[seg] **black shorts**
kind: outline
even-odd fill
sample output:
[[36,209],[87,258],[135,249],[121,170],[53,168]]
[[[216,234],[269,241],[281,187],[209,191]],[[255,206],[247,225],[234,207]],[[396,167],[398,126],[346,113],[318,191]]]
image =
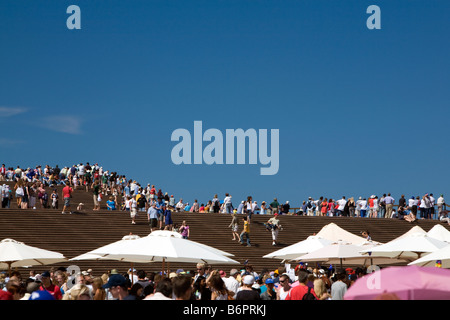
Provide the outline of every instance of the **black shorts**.
[[150,227],[153,228],[157,227],[157,223],[158,219],[154,218],[151,218],[149,222]]

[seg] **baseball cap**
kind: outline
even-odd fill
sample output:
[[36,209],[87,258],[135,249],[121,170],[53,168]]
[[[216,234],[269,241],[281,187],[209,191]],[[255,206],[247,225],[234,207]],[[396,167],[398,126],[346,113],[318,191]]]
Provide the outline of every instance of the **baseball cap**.
[[269,278],[267,280],[266,278],[265,284],[274,284],[274,283],[273,279]]
[[44,271],[41,275],[41,277],[48,277],[46,278],[50,277],[50,272],[48,271]]
[[110,288],[114,286],[126,286],[127,282],[126,278],[119,274],[111,274],[108,281],[104,286],[103,284],[103,288]]

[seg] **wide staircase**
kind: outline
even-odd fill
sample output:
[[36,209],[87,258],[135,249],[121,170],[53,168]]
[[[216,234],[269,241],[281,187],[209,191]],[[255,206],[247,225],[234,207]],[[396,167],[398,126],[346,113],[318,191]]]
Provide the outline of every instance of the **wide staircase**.
[[[128,213],[120,210],[112,211],[106,210],[106,196],[101,200],[101,211],[93,211],[92,192],[79,189],[74,191],[71,201],[73,214],[62,214],[62,186],[57,188],[60,197],[59,209],[43,209],[38,201],[35,209],[18,209],[14,198],[10,209],[0,209],[0,239],[11,238],[32,246],[59,252],[69,259],[110,243],[120,240],[123,236],[131,234],[143,237],[151,233],[145,212],[140,212],[134,226]],[[281,260],[263,258],[263,256],[276,250],[305,239],[309,236],[319,232],[324,226],[332,222],[352,233],[359,234],[363,230],[369,230],[373,240],[380,242],[387,242],[401,235],[417,225],[427,231],[438,223],[449,229],[448,225],[435,220],[420,220],[414,224],[394,219],[351,218],[343,217],[314,217],[287,215],[279,216],[283,229],[279,234],[279,243],[276,247],[272,245],[271,233],[262,225],[272,216],[268,215],[254,215],[251,222],[251,247],[244,246],[232,240],[232,233],[229,227],[232,218],[228,214],[173,212],[174,223],[180,225],[184,219],[190,227],[190,240],[200,242],[228,252],[234,255],[233,259],[240,263],[236,265],[212,265],[213,268],[222,269],[228,272],[232,268],[241,269],[246,261],[254,266],[254,270],[258,272],[265,268],[274,270],[281,266]],[[108,260],[80,260],[78,261],[68,261],[46,266],[33,266],[32,269],[38,272],[62,266],[76,265],[82,270],[93,269],[94,274],[99,275],[113,268],[125,273],[131,266],[137,269],[159,272],[162,266],[159,262],[145,264]],[[195,270],[195,264],[181,263],[166,265],[172,272],[178,269]],[[85,203],[82,211],[75,211],[78,203]],[[28,268],[17,268],[21,272],[27,273]],[[13,182],[6,183],[13,187]],[[49,195],[52,189],[48,188]]]

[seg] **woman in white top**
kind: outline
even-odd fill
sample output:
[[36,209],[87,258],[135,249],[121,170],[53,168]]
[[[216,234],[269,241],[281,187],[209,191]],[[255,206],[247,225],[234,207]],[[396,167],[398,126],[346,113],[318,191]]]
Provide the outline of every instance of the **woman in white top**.
[[225,284],[217,270],[214,270],[207,279],[207,281],[206,282],[211,291],[211,300],[228,300],[228,291]]
[[373,214],[372,218],[377,218],[379,209],[379,200],[377,196],[375,196],[373,200],[373,204],[372,213]]
[[263,201],[261,205],[260,212],[260,214],[264,215],[267,214],[267,206],[265,201]]

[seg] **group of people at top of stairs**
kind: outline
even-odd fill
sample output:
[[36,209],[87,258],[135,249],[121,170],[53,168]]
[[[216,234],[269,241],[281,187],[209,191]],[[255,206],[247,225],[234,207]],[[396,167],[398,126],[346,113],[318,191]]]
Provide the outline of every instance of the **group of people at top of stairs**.
[[[360,197],[357,201],[353,196],[348,199],[344,196],[338,200],[331,198],[321,197],[315,200],[311,197],[304,201],[298,210],[293,211],[288,200],[282,204],[275,198],[270,204],[263,201],[259,204],[251,196],[240,202],[237,208],[233,206],[231,194],[226,193],[224,199],[219,199],[217,194],[211,199],[204,203],[200,203],[196,198],[192,204],[180,198],[176,203],[175,197],[156,189],[154,185],[148,184],[144,187],[138,182],[116,172],[105,170],[97,163],[91,165],[87,162],[61,168],[57,165],[53,167],[47,165],[43,166],[39,165],[34,168],[8,167],[4,164],[0,167],[0,181],[14,181],[14,187],[4,183],[0,186],[1,196],[1,208],[10,208],[14,202],[19,209],[36,209],[36,205],[46,208],[59,209],[59,196],[55,186],[68,186],[74,190],[84,190],[92,193],[94,206],[92,210],[100,210],[100,204],[106,196],[104,207],[109,210],[114,210],[118,209],[132,211],[133,215],[140,211],[148,211],[155,202],[159,208],[161,203],[171,210],[204,213],[213,212],[217,213],[258,214],[287,214],[313,216],[338,216],[378,218],[396,218],[411,222],[421,219],[437,219],[450,224],[450,220],[444,198],[442,194],[436,200],[432,193],[427,193],[422,196],[412,196],[408,200],[403,194],[397,201],[388,193],[381,196]],[[62,198],[68,204],[67,199],[68,193],[63,191]],[[77,210],[82,210],[85,204],[77,203]]]

